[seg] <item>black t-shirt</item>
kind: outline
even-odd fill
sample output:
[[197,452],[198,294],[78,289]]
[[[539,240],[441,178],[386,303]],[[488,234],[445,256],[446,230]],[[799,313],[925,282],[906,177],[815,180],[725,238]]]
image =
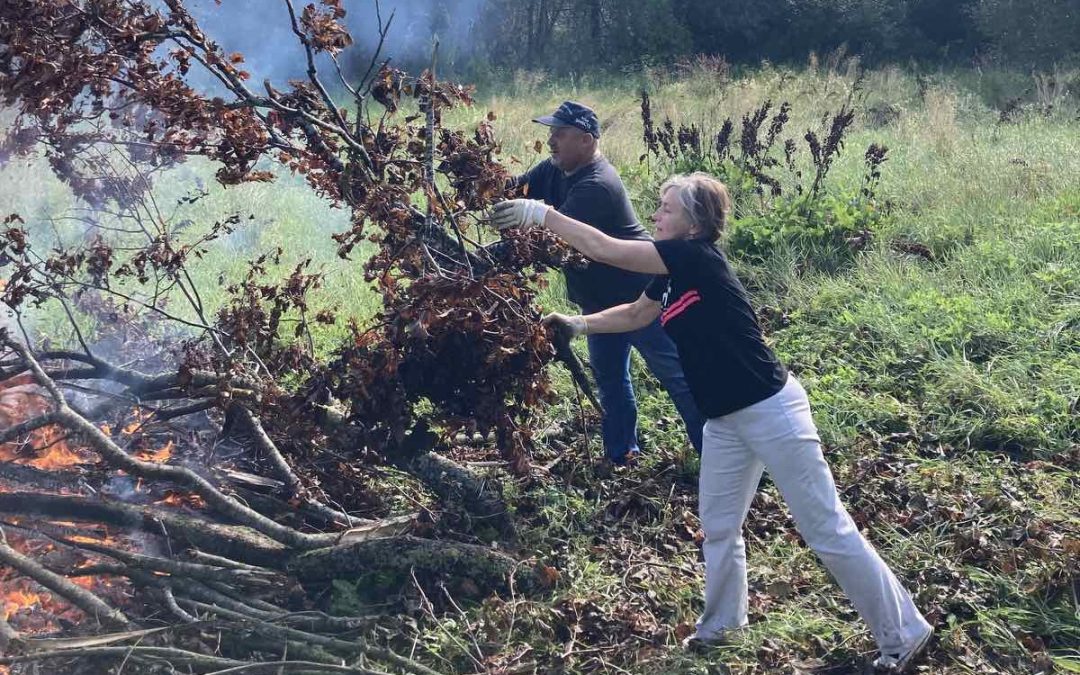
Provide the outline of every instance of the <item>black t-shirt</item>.
[[762,333],[744,288],[720,250],[710,242],[699,240],[665,240],[654,243],[669,272],[667,276],[656,277],[646,291],[648,297],[662,303],[661,323],[677,346],[682,366],[695,401],[705,416],[710,418],[728,414],[763,400],[778,392],[788,379],[786,370],[763,340]]
[[[598,158],[568,176],[546,159],[516,180],[515,185],[528,184],[526,197],[543,201],[564,215],[594,227],[615,238],[637,240],[649,240],[650,236],[637,220],[624,186],[612,164],[603,157]],[[605,264],[590,261],[587,267],[580,269],[566,269],[567,293],[570,300],[581,307],[587,314],[636,300],[648,285],[651,276],[618,269]]]

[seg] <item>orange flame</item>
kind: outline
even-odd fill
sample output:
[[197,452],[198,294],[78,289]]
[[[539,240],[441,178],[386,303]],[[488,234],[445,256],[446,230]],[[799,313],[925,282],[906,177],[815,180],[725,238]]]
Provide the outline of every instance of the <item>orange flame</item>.
[[153,412],[144,412],[138,408],[133,408],[132,412],[134,416],[134,420],[122,428],[121,433],[125,435],[132,435],[139,431],[146,421],[147,421],[153,416]]
[[[21,452],[20,443],[14,442],[0,445],[0,460],[29,465],[42,470],[54,470],[90,461],[68,446],[62,430],[53,424],[29,432],[23,440],[33,452]],[[0,428],[5,428],[34,418],[47,412],[50,406],[44,392],[34,384],[27,374],[9,380],[0,387]]]
[[40,445],[35,444],[35,446],[44,450],[42,454],[28,463],[33,467],[44,470],[54,470],[83,463],[86,461],[73,451],[67,444],[62,433],[55,427],[51,426],[40,429]]
[[166,463],[171,457],[174,444],[171,439],[163,447],[157,450],[143,450],[136,453],[136,458],[142,460],[157,463]]
[[172,490],[167,490],[164,498],[154,503],[158,505],[165,505],[174,507],[187,506],[200,509],[206,506],[205,500],[200,495],[192,493],[182,493]]
[[9,619],[14,614],[20,610],[41,604],[41,597],[36,593],[28,592],[24,590],[19,589],[8,592],[3,598],[3,617],[5,621]]

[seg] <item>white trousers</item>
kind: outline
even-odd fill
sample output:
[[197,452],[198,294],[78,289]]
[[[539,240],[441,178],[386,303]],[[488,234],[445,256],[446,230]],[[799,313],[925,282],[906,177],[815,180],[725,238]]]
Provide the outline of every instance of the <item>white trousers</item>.
[[899,581],[861,534],[841,503],[829,468],[825,461],[805,390],[792,375],[782,390],[770,398],[730,414],[706,421],[699,484],[699,509],[705,536],[704,551],[706,570],[704,611],[697,624],[697,636],[715,639],[725,630],[747,625],[748,602],[745,547],[741,529],[764,468],[768,470],[795,519],[799,533],[832,574],[867,624],[883,653],[902,651],[924,635],[930,628]]

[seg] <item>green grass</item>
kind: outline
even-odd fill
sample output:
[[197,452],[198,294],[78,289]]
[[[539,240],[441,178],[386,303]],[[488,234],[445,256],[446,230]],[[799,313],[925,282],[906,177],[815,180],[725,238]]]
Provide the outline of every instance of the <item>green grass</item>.
[[[1077,402],[1080,398],[1080,135],[1075,99],[1059,100],[1049,116],[1031,98],[1013,122],[1000,123],[998,107],[1031,84],[1026,74],[959,72],[916,77],[894,68],[871,72],[857,84],[847,71],[764,67],[727,80],[701,72],[676,80],[656,70],[624,78],[557,82],[522,73],[498,91],[481,92],[476,107],[449,115],[452,124],[471,125],[493,110],[505,160],[522,171],[542,157],[531,148],[545,131],[528,120],[571,97],[596,107],[605,123],[601,148],[620,170],[643,219],[654,205],[662,169],[643,161],[637,91],[649,86],[656,116],[717,127],[722,117],[738,118],[767,99],[793,103],[789,134],[797,138],[850,97],[858,119],[826,188],[837,191],[861,184],[863,148],[873,141],[890,147],[879,194],[894,205],[868,248],[837,273],[818,270],[797,250],[779,250],[763,262],[735,261],[759,308],[787,320],[770,324],[768,339],[806,386],[844,501],[939,629],[925,673],[1032,672],[1039,662],[1080,673],[1080,497]],[[462,673],[537,661],[542,672],[741,673],[790,672],[796,663],[828,672],[857,672],[874,649],[866,629],[797,536],[773,489],[766,485],[751,511],[747,529],[751,590],[751,629],[732,645],[701,656],[680,652],[677,639],[700,611],[701,569],[694,539],[696,458],[688,450],[672,406],[639,362],[634,361],[647,457],[639,467],[605,476],[592,465],[599,451],[597,420],[585,409],[591,442],[582,440],[579,405],[561,368],[552,372],[562,396],[547,412],[550,423],[568,425],[571,447],[551,471],[512,486],[521,529],[520,553],[558,569],[561,579],[550,597],[490,599],[440,613],[417,612],[402,637],[445,670]],[[331,279],[318,302],[361,317],[372,315],[378,303],[354,262],[337,260],[329,234],[344,227],[348,216],[313,197],[297,180],[224,189],[206,183],[211,195],[177,214],[199,224],[233,212],[255,215],[196,269],[212,303],[221,301],[217,278],[238,279],[247,256],[279,245],[286,250],[284,269],[311,255]],[[12,164],[0,170],[0,212],[20,212],[36,227],[67,212],[73,201],[38,165]],[[209,171],[196,165],[161,178],[159,200],[170,204]],[[548,310],[570,310],[557,277],[541,297]],[[933,260],[900,252],[902,242],[924,244]],[[536,464],[551,464],[563,450],[544,446]],[[333,332],[318,336],[323,347],[333,344]]]

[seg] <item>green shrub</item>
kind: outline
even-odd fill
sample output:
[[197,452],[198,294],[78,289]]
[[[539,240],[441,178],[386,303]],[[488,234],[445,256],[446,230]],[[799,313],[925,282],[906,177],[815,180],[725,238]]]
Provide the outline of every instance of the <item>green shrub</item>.
[[834,188],[825,180],[844,145],[846,135],[855,118],[847,103],[836,114],[823,116],[820,131],[807,131],[803,137],[809,161],[799,159],[799,142],[782,136],[791,114],[791,104],[783,103],[774,111],[770,100],[742,117],[736,137],[736,123],[727,118],[716,131],[706,131],[694,125],[676,125],[669,119],[654,123],[649,95],[643,91],[641,109],[646,150],[641,159],[652,158],[662,175],[700,171],[716,176],[726,184],[736,207],[727,242],[727,250],[735,257],[763,260],[780,249],[794,250],[798,258],[818,270],[833,272],[843,268],[872,240],[874,231],[891,210],[875,196],[888,148],[872,143],[864,155],[866,169],[862,187]]
[[726,243],[728,251],[734,256],[765,258],[781,247],[795,249],[801,258],[813,262],[815,269],[832,272],[840,269],[850,262],[855,253],[867,245],[880,222],[888,213],[888,207],[862,195],[840,195],[826,194],[816,198],[801,196],[776,200],[770,211],[738,219],[733,223]]

